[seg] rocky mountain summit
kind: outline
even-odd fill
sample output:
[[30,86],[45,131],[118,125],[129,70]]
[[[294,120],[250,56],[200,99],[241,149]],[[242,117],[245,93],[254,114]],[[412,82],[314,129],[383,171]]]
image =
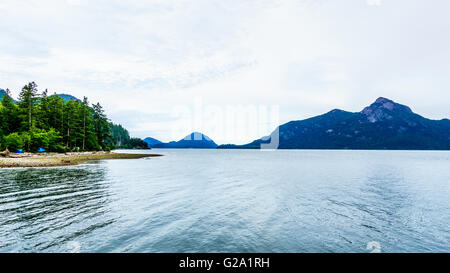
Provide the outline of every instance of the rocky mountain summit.
[[277,142],[278,149],[390,149],[397,150],[401,149],[410,150],[450,150],[450,120],[446,119],[438,120],[430,120],[415,113],[407,106],[395,102],[386,98],[380,97],[371,105],[356,113],[335,109],[325,114],[304,120],[289,122],[278,127],[270,136],[259,139],[245,145],[223,145],[218,147],[224,149],[260,149],[262,144]]

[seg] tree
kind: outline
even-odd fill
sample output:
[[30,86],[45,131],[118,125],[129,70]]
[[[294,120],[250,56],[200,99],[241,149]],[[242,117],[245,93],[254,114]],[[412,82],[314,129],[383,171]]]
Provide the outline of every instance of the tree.
[[17,108],[17,107],[14,103],[13,99],[11,97],[11,93],[8,88],[7,90],[6,88],[6,93],[3,97],[1,103],[2,107],[1,108],[0,114],[2,118],[2,121],[1,128],[4,134],[7,135],[13,132],[18,131],[19,127]]
[[126,148],[133,149],[149,149],[148,144],[143,141],[142,139],[138,138],[131,138],[127,144],[128,147]]
[[95,132],[97,137],[97,142],[99,146],[103,149],[108,147],[109,145],[113,146],[111,134],[110,125],[102,107],[99,103],[92,105],[93,109],[93,116]]
[[87,110],[88,104],[88,100],[86,96],[85,98],[84,96],[82,105],[83,119],[83,137],[82,146],[82,150],[85,150],[86,134],[86,126],[87,114],[88,114]]
[[113,139],[115,148],[132,149],[149,149],[148,144],[143,141],[142,139],[136,138],[130,138],[129,132],[121,125],[117,125],[112,123],[110,125]]
[[133,148],[145,146],[140,139],[131,139],[127,130],[120,125],[115,125],[109,122],[102,106],[98,103],[90,106],[86,96],[82,101],[71,99],[67,100],[56,94],[48,96],[48,89],[39,95],[36,84],[32,82],[22,88],[17,104],[11,97],[11,93],[7,90],[1,101],[0,108],[0,149],[7,147],[11,150],[22,148],[35,153],[39,147],[52,151],[79,150],[81,145],[81,150],[108,150],[118,146]]
[[65,109],[66,109],[66,127],[66,146],[70,148],[72,141],[71,135],[71,131],[74,126],[72,119],[75,111],[74,106],[74,104],[69,101],[66,105]]
[[46,115],[46,119],[48,123],[48,127],[50,128],[54,128],[60,132],[61,134],[64,130],[64,121],[63,117],[64,113],[64,103],[65,105],[64,99],[56,95],[50,95],[47,100],[48,106]]
[[62,149],[61,145],[59,141],[62,138],[56,130],[52,128],[48,131],[43,129],[34,128],[28,133],[24,133],[30,135],[28,136],[29,144],[29,150],[33,151],[37,151],[40,147],[50,151],[58,151]]
[[116,147],[121,147],[126,145],[130,140],[130,136],[128,131],[120,125],[112,124],[110,125],[113,139]]
[[36,101],[37,90],[37,86],[35,82],[30,82],[29,84],[24,86],[21,91],[19,97],[20,102],[19,103],[19,107],[25,115],[23,122],[28,130],[29,131],[32,129],[33,125],[33,111],[34,105]]
[[49,108],[49,99],[47,95],[48,94],[48,90],[46,89],[41,95],[38,100],[39,102],[37,109],[35,109],[36,115],[36,122],[38,127],[48,130],[51,128],[49,122],[49,115],[51,112]]
[[24,136],[16,132],[6,136],[4,139],[5,144],[4,144],[6,148],[7,148],[11,151],[15,151],[15,150],[24,148],[26,139]]

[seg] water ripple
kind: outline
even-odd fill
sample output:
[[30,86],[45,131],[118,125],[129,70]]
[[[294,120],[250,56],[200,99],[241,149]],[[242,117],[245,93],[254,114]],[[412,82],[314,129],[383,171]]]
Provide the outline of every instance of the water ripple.
[[74,243],[83,252],[366,252],[367,242],[377,241],[385,252],[450,252],[450,214],[450,183],[450,153],[443,152],[339,151],[280,151],[274,152],[244,151],[160,150],[167,156],[156,159],[105,161],[73,167],[32,169],[0,169],[0,252],[67,252]]

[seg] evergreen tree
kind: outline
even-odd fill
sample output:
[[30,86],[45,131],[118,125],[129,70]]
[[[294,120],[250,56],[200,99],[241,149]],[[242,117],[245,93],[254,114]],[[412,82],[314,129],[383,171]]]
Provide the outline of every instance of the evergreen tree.
[[1,104],[2,105],[0,114],[2,118],[2,123],[1,128],[4,134],[7,135],[16,131],[18,131],[19,127],[18,122],[18,113],[17,108],[13,101],[11,97],[11,93],[8,88],[7,90],[6,88],[6,94],[3,96]]
[[82,146],[82,150],[85,150],[86,138],[86,130],[87,120],[88,110],[87,112],[88,104],[88,100],[86,96],[85,98],[84,96],[82,105],[83,121],[83,135]]
[[49,115],[51,112],[49,108],[49,99],[47,95],[48,94],[48,90],[46,89],[41,95],[39,99],[39,103],[38,106],[36,110],[36,114],[37,118],[36,119],[37,127],[42,128],[48,130],[50,129]]
[[66,100],[56,94],[49,96],[47,89],[39,96],[36,83],[32,82],[22,88],[17,105],[12,98],[8,89],[0,102],[0,149],[9,148],[12,152],[16,149],[23,149],[34,152],[39,148],[43,148],[49,151],[86,150],[108,150],[119,146],[123,148],[145,148],[146,144],[141,139],[131,139],[127,130],[120,125],[115,125],[109,122],[102,107],[99,103],[89,106],[88,98],[84,97],[83,101],[73,100]]
[[108,142],[112,142],[111,137],[110,125],[102,107],[99,103],[92,105],[94,114],[93,117],[95,129],[95,131],[97,138],[97,142],[101,149],[108,147],[107,146]]
[[48,97],[47,101],[48,107],[48,111],[46,114],[48,125],[48,127],[53,128],[62,133],[63,132],[64,120],[63,116],[64,114],[64,103],[65,105],[64,99],[56,95],[52,95]]
[[31,82],[23,87],[21,93],[20,91],[19,100],[20,100],[19,105],[20,110],[21,108],[22,116],[22,123],[25,129],[26,128],[30,132],[33,126],[33,111],[36,100],[37,90],[37,85],[33,82]]
[[131,138],[128,131],[121,125],[117,125],[112,123],[110,125],[114,144],[116,148],[131,149],[148,149],[148,144],[146,143],[142,140],[138,138]]
[[125,145],[130,141],[130,137],[129,133],[126,129],[122,127],[122,125],[111,124],[110,126],[115,146],[120,147],[124,146]]

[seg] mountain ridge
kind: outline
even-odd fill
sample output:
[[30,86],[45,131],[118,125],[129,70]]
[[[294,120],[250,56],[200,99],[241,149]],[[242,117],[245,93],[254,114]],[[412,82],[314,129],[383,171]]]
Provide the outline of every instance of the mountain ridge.
[[[178,141],[173,141],[165,143],[160,143],[154,144],[149,148],[155,148],[176,149],[188,149],[192,148],[199,149],[216,149],[218,146],[214,141],[207,136],[202,133],[198,132],[193,132],[188,135],[182,139]],[[152,139],[154,138],[149,138]]]
[[148,137],[142,140],[146,143],[147,143],[147,144],[149,148],[153,148],[155,146],[153,145],[164,143],[156,139],[151,137]]
[[54,94],[62,98],[67,102],[68,101],[73,100],[81,102],[81,100],[72,95],[63,93],[59,94]]
[[[6,93],[6,90],[0,88],[0,102],[2,100],[4,95],[6,95],[7,91]],[[17,101],[13,99],[13,102],[16,103],[17,103]]]
[[450,150],[450,120],[446,119],[436,120],[427,119],[413,112],[410,107],[395,102],[381,96],[376,101],[359,112],[350,112],[338,109],[332,110],[324,114],[303,120],[291,121],[281,125],[269,136],[258,139],[244,145],[235,145],[231,144],[219,145],[218,149],[260,149],[262,144],[267,144],[276,139],[276,132],[279,131],[279,142],[278,149],[387,149],[398,150],[402,149],[411,150]]
[[[56,93],[52,95],[54,95],[58,96],[62,98],[67,102],[68,101],[73,100],[81,102],[81,100],[72,95],[64,93],[58,94],[56,94]],[[6,93],[6,90],[1,88],[0,89],[0,101],[1,101],[3,97]],[[17,103],[17,101],[13,99],[14,103]]]

